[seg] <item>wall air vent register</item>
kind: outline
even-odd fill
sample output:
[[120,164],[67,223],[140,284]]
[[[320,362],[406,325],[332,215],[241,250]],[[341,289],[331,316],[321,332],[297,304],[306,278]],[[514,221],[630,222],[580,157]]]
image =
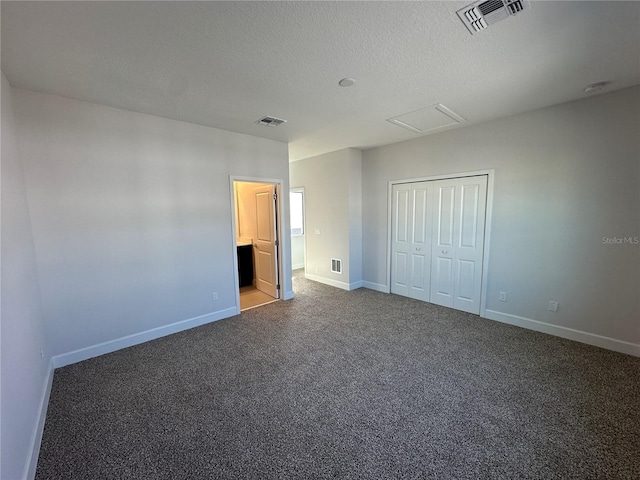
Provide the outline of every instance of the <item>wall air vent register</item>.
[[337,273],[342,274],[342,260],[333,258],[331,260],[331,272],[333,273]]
[[469,31],[473,34],[485,29],[489,26],[499,21],[531,8],[528,0],[483,0],[467,6],[457,11],[457,14]]

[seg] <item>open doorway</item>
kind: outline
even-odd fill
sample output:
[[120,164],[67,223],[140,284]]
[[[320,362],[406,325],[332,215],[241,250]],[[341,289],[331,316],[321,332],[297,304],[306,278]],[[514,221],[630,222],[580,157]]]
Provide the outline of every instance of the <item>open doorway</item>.
[[236,248],[237,252],[239,303],[241,311],[276,301],[280,298],[279,263],[279,229],[278,206],[279,185],[275,183],[264,183],[256,181],[237,181],[233,180]]
[[292,271],[294,275],[299,274],[304,274],[306,250],[305,239],[306,232],[305,227],[304,198],[304,187],[290,189],[290,216],[291,238]]

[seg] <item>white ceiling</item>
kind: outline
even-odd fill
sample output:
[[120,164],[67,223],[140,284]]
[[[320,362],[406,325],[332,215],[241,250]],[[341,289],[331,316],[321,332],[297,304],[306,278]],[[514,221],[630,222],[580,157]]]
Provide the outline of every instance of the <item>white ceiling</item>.
[[[2,2],[2,69],[13,86],[258,136],[289,142],[290,158],[295,160],[348,147],[364,149],[414,138],[419,135],[390,123],[386,119],[439,103],[473,123],[581,98],[586,84],[607,80],[606,92],[640,84],[640,2],[580,1],[558,2],[531,2],[531,9],[471,36],[455,13],[468,2]],[[255,121],[266,114],[289,121],[278,127],[256,126]],[[342,77],[354,77],[356,85],[345,89],[337,85]]]

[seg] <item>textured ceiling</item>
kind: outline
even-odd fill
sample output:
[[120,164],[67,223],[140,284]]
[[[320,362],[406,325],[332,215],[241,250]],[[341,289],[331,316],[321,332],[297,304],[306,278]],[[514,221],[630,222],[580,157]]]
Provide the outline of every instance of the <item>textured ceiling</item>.
[[[440,103],[465,118],[468,124],[581,98],[586,85],[600,81],[610,82],[604,92],[640,84],[640,2],[531,2],[531,9],[472,36],[454,13],[468,2],[14,2],[2,1],[2,69],[13,86],[288,142],[292,161],[346,147],[367,148],[414,138],[419,135],[385,120]],[[286,119],[287,123],[274,128],[254,124],[264,114]],[[356,79],[355,87],[341,88],[337,82],[345,76]]]

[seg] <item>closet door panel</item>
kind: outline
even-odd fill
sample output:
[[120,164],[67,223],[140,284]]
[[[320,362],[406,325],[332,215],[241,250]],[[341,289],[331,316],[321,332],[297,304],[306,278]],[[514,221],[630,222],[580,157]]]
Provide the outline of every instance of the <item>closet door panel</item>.
[[456,199],[456,210],[455,215],[457,226],[455,257],[456,266],[455,291],[453,306],[454,308],[476,314],[480,314],[480,307],[482,280],[482,269],[484,250],[484,241],[487,181],[487,176],[459,178]]
[[437,238],[436,247],[452,247],[454,239],[454,217],[455,195],[455,187],[449,186],[440,186],[437,191],[438,193],[438,200],[436,206],[436,217]]
[[431,226],[431,219],[429,215],[429,186],[422,182],[417,183],[393,185],[392,193],[392,235],[391,276],[391,292],[417,299],[428,301],[429,296]]
[[430,293],[430,302],[441,305],[452,307],[454,288],[453,282],[454,276],[454,225],[455,195],[456,191],[455,186],[445,181],[432,182],[434,187],[434,237],[431,248],[432,254],[431,286]]
[[394,185],[392,192],[392,233],[391,246],[392,250],[391,261],[392,274],[391,275],[391,293],[394,293],[405,296],[409,296],[410,273],[411,269],[410,262],[410,232],[412,203],[411,198],[411,188],[407,185]]

